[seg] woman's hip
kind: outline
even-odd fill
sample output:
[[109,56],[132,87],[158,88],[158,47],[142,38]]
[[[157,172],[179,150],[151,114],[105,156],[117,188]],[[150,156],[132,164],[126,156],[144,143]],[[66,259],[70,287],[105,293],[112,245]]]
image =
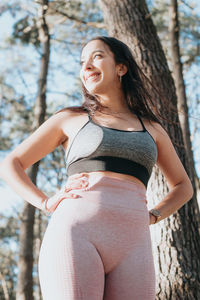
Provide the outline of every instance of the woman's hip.
[[117,178],[113,178],[106,176],[99,178],[92,177],[88,179],[89,183],[87,189],[72,189],[70,192],[78,195],[78,198],[63,199],[52,216],[53,219],[58,217],[65,216],[65,218],[73,219],[82,222],[92,221],[93,219],[106,221],[106,219],[114,221],[120,220],[124,222],[148,222],[149,215],[148,213],[146,195],[146,189],[140,184],[129,181],[121,180]]
[[145,249],[145,253],[149,252],[151,256],[151,244],[149,228],[149,217],[146,200],[146,190],[139,184],[135,184],[131,182],[123,181],[113,178],[101,177],[103,178],[90,180],[89,185],[87,190],[81,190],[75,189],[70,192],[79,194],[79,198],[74,199],[70,198],[62,201],[53,214],[51,218],[44,237],[43,246],[54,247],[56,244],[56,248],[62,247],[64,239],[67,245],[75,249],[79,242],[86,240],[92,243],[100,254],[106,266],[106,272],[108,272],[126,255],[132,251],[138,251],[135,249]]

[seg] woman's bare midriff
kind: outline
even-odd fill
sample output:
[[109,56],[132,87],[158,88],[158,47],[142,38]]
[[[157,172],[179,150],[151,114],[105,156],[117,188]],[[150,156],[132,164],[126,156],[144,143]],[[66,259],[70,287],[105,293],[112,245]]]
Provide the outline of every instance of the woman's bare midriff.
[[118,173],[110,171],[96,171],[92,172],[87,172],[86,175],[87,173],[90,177],[90,173],[92,175],[94,175],[100,178],[106,176],[108,176],[112,178],[117,178],[122,180],[126,180],[137,183],[141,184],[142,186],[146,188],[144,184],[138,179],[135,177],[134,176],[120,173]]

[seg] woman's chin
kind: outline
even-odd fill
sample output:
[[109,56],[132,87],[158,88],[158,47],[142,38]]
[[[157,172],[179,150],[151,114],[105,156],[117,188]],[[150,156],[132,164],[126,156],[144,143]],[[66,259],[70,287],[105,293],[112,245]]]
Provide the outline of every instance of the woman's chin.
[[102,89],[100,86],[96,85],[94,86],[90,86],[86,87],[87,90],[90,94],[97,95],[100,93],[101,95]]

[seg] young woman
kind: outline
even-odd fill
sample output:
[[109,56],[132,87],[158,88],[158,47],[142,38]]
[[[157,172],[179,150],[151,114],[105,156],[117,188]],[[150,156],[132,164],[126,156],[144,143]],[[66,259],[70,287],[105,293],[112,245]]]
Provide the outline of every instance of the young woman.
[[[84,101],[80,107],[66,108],[55,114],[4,159],[1,164],[1,176],[27,201],[36,207],[52,213],[42,244],[39,261],[39,271],[43,300],[151,300],[155,299],[155,276],[150,235],[149,226],[167,217],[184,205],[192,196],[193,190],[186,172],[177,155],[168,135],[159,122],[158,116],[154,113],[155,107],[143,83],[144,78],[129,49],[123,42],[111,37],[95,37],[82,48],[80,75],[83,87]],[[66,150],[67,171],[68,179],[64,189],[59,193],[49,198],[30,181],[25,170],[60,145]],[[170,192],[149,212],[147,208],[146,189],[152,170],[156,163],[167,179]]]

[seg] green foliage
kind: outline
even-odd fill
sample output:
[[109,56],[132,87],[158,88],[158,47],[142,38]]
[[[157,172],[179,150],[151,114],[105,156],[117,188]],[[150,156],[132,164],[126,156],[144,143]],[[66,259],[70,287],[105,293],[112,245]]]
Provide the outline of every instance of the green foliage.
[[7,98],[5,94],[2,100],[0,116],[1,127],[0,136],[0,150],[7,150],[11,148],[15,144],[21,142],[24,138],[30,131],[32,125],[33,115],[32,107],[28,107],[24,97],[22,96],[18,98]]
[[[195,8],[195,4],[191,5],[187,5],[187,1],[180,1],[178,8],[179,13],[180,33],[180,43],[181,55],[184,65],[184,67],[188,69],[193,63],[200,63],[200,48],[199,44],[200,36],[200,17]],[[167,57],[169,62],[171,55],[169,52],[170,47],[169,40],[169,17],[170,1],[168,0],[164,1],[160,0],[149,0],[147,2],[155,25],[160,38]]]
[[53,1],[49,3],[49,9],[53,12],[54,10],[54,13],[69,13],[69,16],[75,16],[81,11],[82,1],[76,0],[70,0],[68,1]]
[[199,44],[200,38],[200,16],[193,11],[189,10],[190,11],[180,11],[179,16],[180,16],[180,20],[181,42],[181,48],[182,56],[184,59],[184,63],[187,68],[188,68],[193,64],[199,64],[200,62],[200,42]]
[[38,29],[37,27],[36,20],[27,15],[27,16],[19,20],[14,24],[13,29],[13,33],[12,37],[11,42],[15,43],[17,39],[21,41],[24,44],[33,44],[36,48],[40,46]]
[[9,246],[10,242],[11,242],[10,238],[12,238],[12,240],[16,242],[18,238],[18,233],[19,220],[15,217],[13,216],[7,217],[2,214],[0,216],[0,235],[1,239],[0,241],[0,245],[5,244]]

